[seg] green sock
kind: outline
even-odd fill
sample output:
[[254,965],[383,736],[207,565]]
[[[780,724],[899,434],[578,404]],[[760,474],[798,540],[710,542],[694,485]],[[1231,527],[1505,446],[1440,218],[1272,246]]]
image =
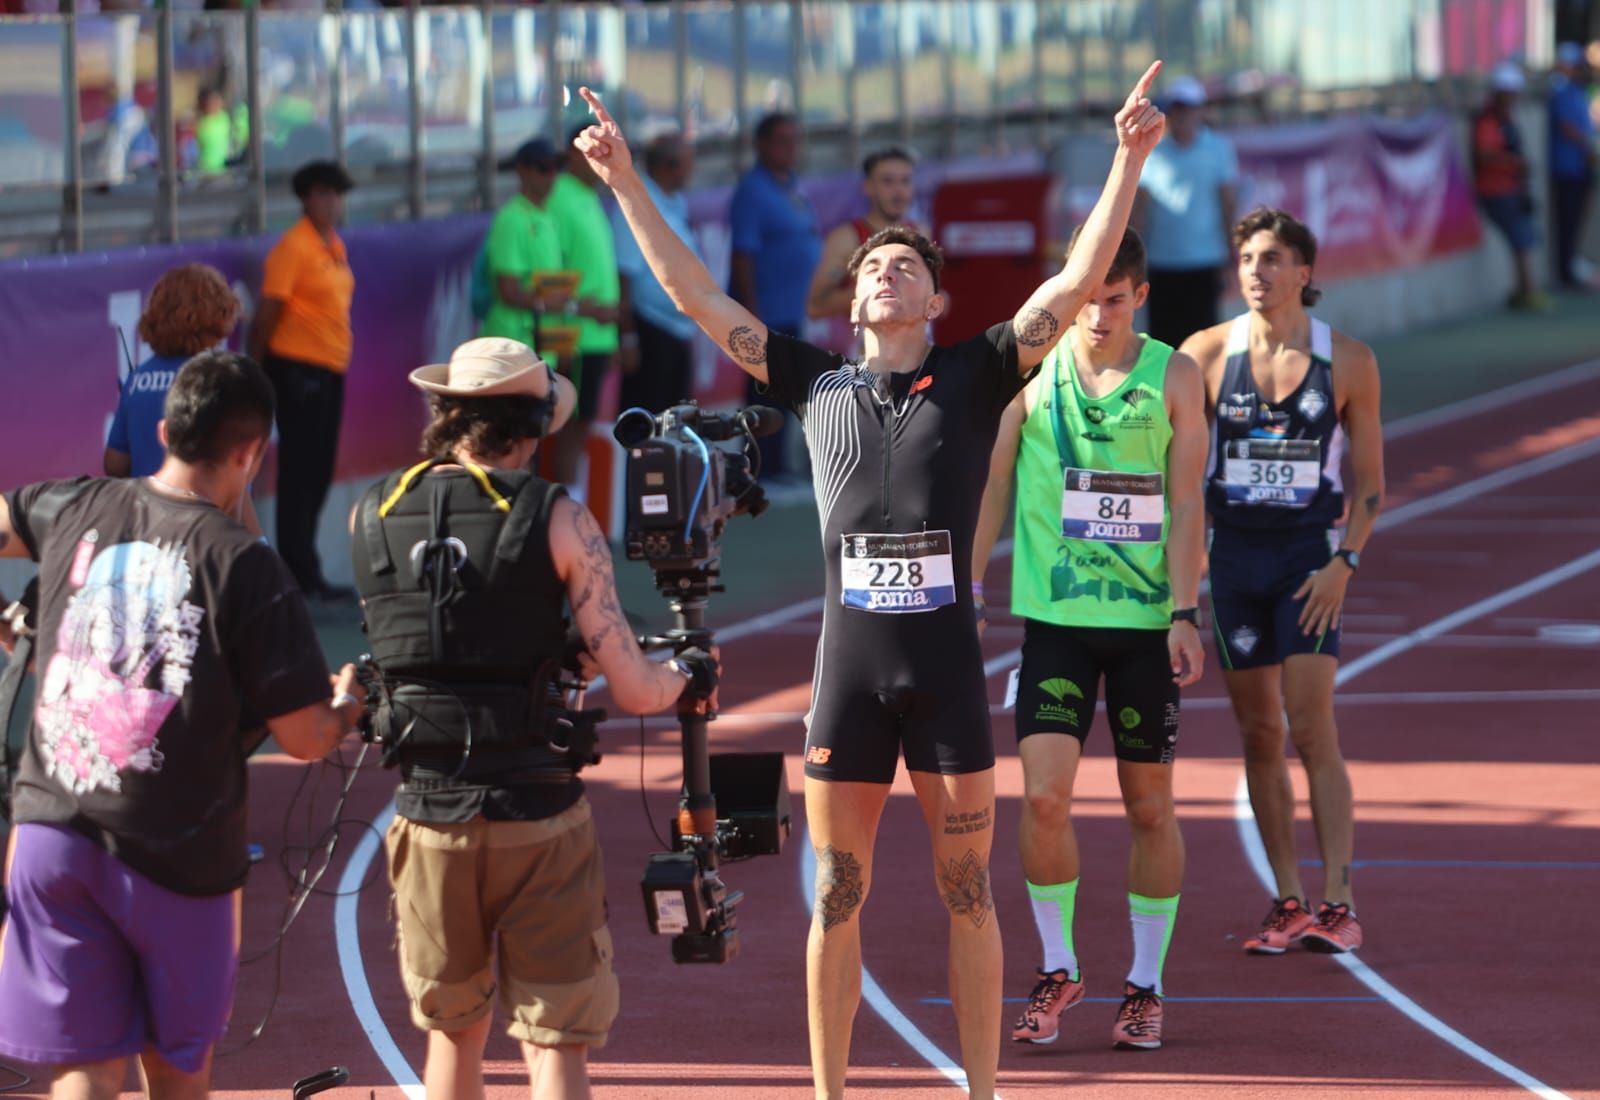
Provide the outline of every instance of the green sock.
[[1072,933],[1078,878],[1059,884],[1039,885],[1028,881],[1027,886],[1036,925],[1044,951],[1044,971],[1066,970],[1073,981],[1079,980],[1078,965],[1073,946]]
[[1162,974],[1181,895],[1164,898],[1149,898],[1130,892],[1128,896],[1134,944],[1134,959],[1126,980],[1140,987],[1154,989],[1158,995],[1163,995]]

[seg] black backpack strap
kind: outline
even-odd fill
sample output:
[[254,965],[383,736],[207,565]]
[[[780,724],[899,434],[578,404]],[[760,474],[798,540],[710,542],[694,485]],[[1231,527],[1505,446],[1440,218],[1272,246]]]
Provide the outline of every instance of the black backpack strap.
[[396,475],[371,485],[359,499],[356,522],[356,537],[363,540],[371,573],[376,577],[383,577],[394,573],[395,565],[389,550],[382,523],[381,506],[393,490],[398,480]]
[[535,527],[547,530],[550,513],[557,501],[566,495],[565,487],[551,482],[530,481],[517,494],[497,540],[490,576],[490,584],[500,579],[506,571],[517,567],[528,551],[530,536]]

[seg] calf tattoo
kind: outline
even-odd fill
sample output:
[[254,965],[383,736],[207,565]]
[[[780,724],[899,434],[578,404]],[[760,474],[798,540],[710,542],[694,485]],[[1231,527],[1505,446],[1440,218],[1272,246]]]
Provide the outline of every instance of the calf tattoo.
[[977,928],[982,927],[994,908],[989,885],[989,871],[985,863],[974,850],[970,850],[958,860],[939,860],[938,881],[945,905],[953,916],[967,916]]
[[1017,342],[1026,346],[1035,347],[1044,346],[1054,339],[1059,327],[1058,319],[1046,309],[1031,306],[1020,314],[1015,324]]
[[850,853],[828,845],[817,852],[818,870],[816,912],[821,921],[824,932],[849,920],[863,900],[862,870],[859,860]]
[[731,330],[728,339],[729,350],[743,363],[750,365],[765,363],[767,359],[767,349],[766,342],[756,335],[753,329],[748,326],[738,326]]

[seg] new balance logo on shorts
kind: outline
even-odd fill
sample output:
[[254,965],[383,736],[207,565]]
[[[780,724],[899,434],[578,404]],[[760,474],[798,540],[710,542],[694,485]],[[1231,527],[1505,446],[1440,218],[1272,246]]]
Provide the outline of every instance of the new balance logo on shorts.
[[805,755],[805,764],[826,765],[831,757],[832,748],[820,746],[809,746]]

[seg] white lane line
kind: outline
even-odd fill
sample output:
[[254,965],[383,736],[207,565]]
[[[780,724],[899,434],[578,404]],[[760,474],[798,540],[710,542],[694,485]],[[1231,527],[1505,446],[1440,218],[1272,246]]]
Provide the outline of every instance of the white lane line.
[[380,839],[395,814],[392,799],[373,822],[372,830],[364,832],[340,877],[335,912],[336,945],[341,973],[353,1008],[363,1031],[384,1067],[409,1100],[425,1100],[425,1090],[418,1076],[400,1050],[378,1011],[367,977],[361,951],[358,916],[362,885],[368,869],[380,846]]
[[[901,1011],[864,965],[862,971],[862,997],[887,1025],[913,1048],[917,1054],[961,1090],[967,1091],[968,1079],[962,1067],[947,1055]],[[800,871],[801,885],[808,910],[815,910],[815,859],[807,826],[802,830]],[[997,1092],[994,1100],[1003,1100]]]
[[[1518,585],[1467,606],[1368,653],[1339,669],[1335,685],[1342,685],[1364,673],[1382,665],[1434,637],[1600,567],[1600,548]],[[1333,955],[1353,976],[1405,1016],[1469,1058],[1546,1100],[1569,1100],[1563,1094],[1461,1034],[1417,1004],[1353,954]],[[1234,813],[1238,835],[1257,880],[1270,894],[1275,892],[1275,881],[1250,807],[1247,783],[1242,775],[1236,787]]]
[[1524,382],[1516,383],[1448,404],[1439,408],[1403,417],[1384,424],[1383,435],[1386,442],[1504,407],[1508,403],[1513,404],[1575,385],[1600,376],[1600,359],[1594,359]]
[[1600,437],[1573,446],[1565,447],[1534,459],[1527,460],[1455,486],[1450,489],[1411,500],[1379,515],[1377,530],[1389,530],[1396,526],[1440,511],[1516,482],[1572,464],[1600,454]]
[[[335,909],[336,938],[342,975],[352,1007],[365,1034],[396,1081],[412,1100],[418,1100],[412,1089],[420,1089],[420,1079],[403,1058],[378,1013],[361,958],[355,896],[341,898]],[[1400,419],[1384,428],[1389,438],[1473,414],[1494,404],[1489,398],[1513,403],[1542,391],[1533,383],[1525,383],[1447,405],[1427,413]],[[820,613],[826,602],[820,595],[735,624],[718,633],[724,643]],[[340,881],[342,891],[363,881],[379,846],[369,834],[356,847]],[[907,1042],[912,1035],[938,1050],[888,1001],[885,1006],[909,1027]],[[1008,537],[997,542],[991,559],[1009,557],[1014,542]],[[1430,498],[1421,498],[1379,520],[1391,528],[1396,522],[1395,515]],[[989,669],[999,661],[1012,661],[1020,654],[1019,650],[985,664],[986,677],[995,674]],[[392,799],[376,819],[385,827],[393,814]],[[1581,364],[1548,378],[1572,375],[1595,364]],[[863,990],[878,985],[863,967]],[[1479,487],[1479,493],[1499,486],[1504,481]],[[1512,467],[1490,477],[1500,477],[1522,467]],[[804,844],[802,856],[809,859],[809,844]],[[949,1058],[940,1054],[944,1064],[953,1064]],[[1447,415],[1453,410],[1464,410],[1456,416]],[[1559,462],[1530,473],[1564,464]],[[885,1016],[892,1028],[897,1024]],[[874,1010],[885,1014],[875,1003]]]

